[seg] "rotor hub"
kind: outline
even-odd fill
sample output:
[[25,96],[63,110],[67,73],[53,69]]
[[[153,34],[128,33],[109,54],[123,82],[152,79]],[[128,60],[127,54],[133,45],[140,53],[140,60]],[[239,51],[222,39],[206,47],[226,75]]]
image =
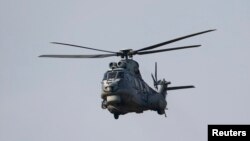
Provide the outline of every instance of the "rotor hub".
[[134,57],[133,56],[133,50],[131,49],[123,49],[125,50],[120,50],[118,54],[119,57],[120,55],[122,59],[123,58],[125,57],[126,59]]

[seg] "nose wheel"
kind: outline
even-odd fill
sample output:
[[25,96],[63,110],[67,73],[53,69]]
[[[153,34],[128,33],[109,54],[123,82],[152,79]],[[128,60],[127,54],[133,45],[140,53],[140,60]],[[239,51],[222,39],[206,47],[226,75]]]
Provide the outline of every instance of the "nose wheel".
[[119,114],[118,113],[114,113],[114,118],[117,119],[119,118]]

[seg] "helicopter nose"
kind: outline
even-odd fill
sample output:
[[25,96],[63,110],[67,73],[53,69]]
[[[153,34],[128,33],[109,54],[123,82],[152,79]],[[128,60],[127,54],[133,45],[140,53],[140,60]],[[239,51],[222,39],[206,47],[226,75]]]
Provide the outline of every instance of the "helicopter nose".
[[120,81],[104,81],[102,84],[102,88],[104,92],[114,92],[118,90],[119,82]]
[[113,92],[117,91],[118,87],[118,84],[114,83],[111,84],[104,87],[104,91],[109,92]]

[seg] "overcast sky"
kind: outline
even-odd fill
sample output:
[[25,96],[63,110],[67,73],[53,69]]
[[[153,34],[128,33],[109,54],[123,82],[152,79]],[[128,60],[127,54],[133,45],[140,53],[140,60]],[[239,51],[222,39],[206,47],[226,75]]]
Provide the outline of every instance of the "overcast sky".
[[[189,141],[199,141],[207,139],[207,124],[250,124],[250,89],[250,13],[250,0],[192,0],[186,1],[182,0],[128,0],[124,1],[114,0],[86,0],[82,1],[78,0],[65,1],[57,0],[52,1],[46,0],[41,1],[27,0],[0,0],[0,135],[0,141],[78,141],[117,140],[121,141],[136,140],[150,141],[154,140]],[[149,85],[153,87],[150,73],[154,71],[154,62],[158,62],[158,76],[172,82],[171,86],[186,85],[195,85],[197,88],[169,92],[167,99],[168,105],[167,118],[152,111],[147,111],[142,114],[129,113],[121,117],[117,120],[106,110],[101,109],[101,79],[110,61],[119,61],[119,58],[91,59],[69,59],[37,58],[42,54],[92,54],[97,52],[76,48],[50,44],[53,41],[70,43],[102,49],[117,51],[127,48],[137,49],[185,35],[209,29],[217,29],[217,31],[194,37],[171,44],[162,48],[201,44],[200,48],[189,49],[134,57],[140,64],[140,68],[143,78]]]

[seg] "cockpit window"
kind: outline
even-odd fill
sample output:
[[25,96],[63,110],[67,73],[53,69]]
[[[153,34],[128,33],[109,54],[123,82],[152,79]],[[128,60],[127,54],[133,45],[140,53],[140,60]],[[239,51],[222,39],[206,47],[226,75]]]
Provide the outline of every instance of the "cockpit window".
[[124,72],[118,72],[117,78],[124,78]]
[[116,71],[111,71],[113,72],[109,71],[111,72],[106,72],[104,75],[103,80],[113,79],[118,78],[124,78],[124,72]]
[[117,72],[115,71],[111,72],[109,72],[108,75],[108,79],[112,79],[116,78],[116,76]]

